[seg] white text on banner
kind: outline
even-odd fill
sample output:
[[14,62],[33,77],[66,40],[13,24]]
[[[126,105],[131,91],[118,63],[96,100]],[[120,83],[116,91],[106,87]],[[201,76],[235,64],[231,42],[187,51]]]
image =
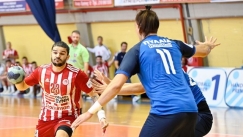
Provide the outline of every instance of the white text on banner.
[[137,5],[141,5],[152,4],[156,4],[160,3],[160,0],[114,0],[114,6],[124,6]]
[[230,107],[238,107],[243,108],[243,69],[235,69],[231,71],[228,76],[227,85],[225,95],[225,100],[226,104]]

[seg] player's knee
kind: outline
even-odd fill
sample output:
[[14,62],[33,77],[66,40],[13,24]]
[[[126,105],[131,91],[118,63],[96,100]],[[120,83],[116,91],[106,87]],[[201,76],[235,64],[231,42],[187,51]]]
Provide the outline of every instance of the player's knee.
[[71,137],[73,132],[71,128],[68,126],[63,125],[63,126],[58,127],[57,131],[56,132],[56,137]]

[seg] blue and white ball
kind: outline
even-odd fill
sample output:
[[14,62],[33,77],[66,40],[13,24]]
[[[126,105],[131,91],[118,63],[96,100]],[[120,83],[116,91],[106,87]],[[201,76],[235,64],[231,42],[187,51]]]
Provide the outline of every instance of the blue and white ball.
[[17,84],[23,81],[25,77],[25,72],[22,67],[18,66],[12,66],[14,67],[10,67],[8,70],[8,72],[7,76],[9,81],[13,84]]

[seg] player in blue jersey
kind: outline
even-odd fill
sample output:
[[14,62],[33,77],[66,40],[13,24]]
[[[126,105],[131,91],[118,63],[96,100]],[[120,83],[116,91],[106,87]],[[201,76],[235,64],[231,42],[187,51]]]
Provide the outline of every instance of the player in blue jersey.
[[116,72],[117,74],[102,94],[97,102],[85,113],[79,116],[72,124],[72,128],[76,128],[80,124],[89,119],[101,108],[113,98],[119,92],[123,85],[132,75],[137,74],[151,101],[151,108],[150,113],[140,133],[140,137],[166,137],[170,136],[175,137],[175,136],[192,137],[194,136],[194,130],[197,118],[197,106],[191,91],[184,77],[183,71],[181,69],[181,58],[194,56],[205,57],[217,44],[215,44],[216,39],[211,39],[203,43],[198,43],[198,46],[189,45],[177,40],[173,40],[163,37],[157,36],[157,32],[159,27],[159,20],[155,12],[151,10],[148,6],[147,9],[139,12],[136,17],[137,30],[141,41],[129,50],[125,56],[119,68]]
[[[186,80],[188,85],[189,85],[192,93],[193,93],[194,99],[197,105],[198,110],[197,121],[195,131],[195,136],[193,137],[201,137],[206,135],[211,129],[213,121],[213,117],[206,101],[205,98],[202,93],[196,82],[191,78],[190,78],[186,72],[184,72],[184,76]],[[96,92],[102,94],[102,93],[110,82],[111,80],[108,78],[103,74],[97,70],[95,70],[94,73],[95,76],[96,74],[96,79],[91,81],[93,86],[96,90]],[[145,93],[145,90],[141,83],[135,83],[131,84],[125,84],[122,88],[118,95],[136,95]],[[99,82],[96,81],[98,80]]]

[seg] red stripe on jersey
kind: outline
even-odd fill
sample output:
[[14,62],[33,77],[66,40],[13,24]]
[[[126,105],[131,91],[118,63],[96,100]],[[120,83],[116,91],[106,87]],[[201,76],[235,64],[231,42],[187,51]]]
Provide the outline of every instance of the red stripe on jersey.
[[[80,95],[81,91],[77,90],[73,91],[75,89],[76,89],[74,82],[75,84],[76,77],[79,71],[80,70],[70,65],[68,65],[64,68],[62,72],[58,73],[54,73],[52,70],[52,66],[50,65],[41,68],[43,69],[39,72],[40,82],[43,88],[43,100],[42,98],[43,106],[42,111],[40,115],[40,120],[47,121],[56,119],[61,118],[65,116],[76,114],[75,110],[80,107],[79,103]],[[42,72],[45,72],[45,73],[42,74]],[[46,69],[46,71],[42,71]]]
[[[53,94],[56,95],[61,95],[60,92],[61,90],[60,89],[61,85],[59,84],[62,82],[60,82],[62,78],[61,73],[57,74],[56,74],[52,72],[53,77],[54,75],[54,79],[53,83],[51,80],[51,90],[50,88],[51,92],[50,94],[53,95]],[[58,111],[51,110],[52,114],[51,112],[50,118],[52,118],[49,120],[52,120],[56,118],[57,118],[58,114]],[[53,102],[54,104],[54,105],[57,103],[54,103],[55,101]]]
[[[47,92],[44,94],[50,94],[50,79],[52,71],[51,72],[49,68],[44,68],[46,69],[46,73],[42,76],[44,77],[41,76],[41,78],[45,79],[44,80],[42,84],[44,85],[44,92]],[[43,111],[44,111],[41,118],[43,119],[40,119],[46,121],[49,120],[45,117],[48,115],[50,115],[50,110],[49,110],[45,107],[44,106]],[[47,98],[43,98],[44,100],[44,104],[47,105],[45,101],[46,99]]]

